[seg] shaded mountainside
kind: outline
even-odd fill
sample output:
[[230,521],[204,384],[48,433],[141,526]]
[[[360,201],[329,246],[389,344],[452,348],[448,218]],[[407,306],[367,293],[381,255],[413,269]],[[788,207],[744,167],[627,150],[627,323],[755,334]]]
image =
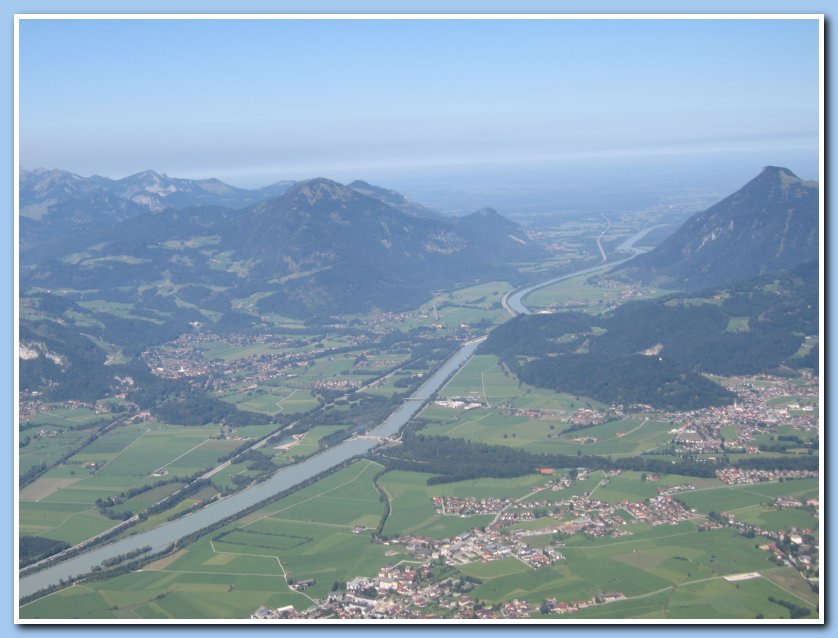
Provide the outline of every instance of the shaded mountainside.
[[817,367],[817,348],[804,340],[818,334],[819,271],[817,262],[810,262],[779,276],[767,276],[691,295],[677,294],[654,300],[628,303],[601,317],[577,313],[521,316],[495,329],[480,349],[500,356],[521,379],[534,385],[587,396],[609,403],[646,403],[659,408],[686,409],[731,402],[734,396],[699,373],[713,373],[722,375],[753,374],[785,367]]
[[760,174],[735,193],[708,209],[691,217],[672,235],[651,251],[637,257],[616,271],[631,278],[663,287],[694,290],[790,269],[799,264],[817,259],[819,243],[819,195],[817,182],[803,181],[786,168],[766,167]]
[[254,208],[253,221],[227,243],[239,255],[256,261],[250,276],[261,271],[272,274],[279,290],[257,302],[259,311],[285,311],[289,306],[298,305],[311,311],[328,313],[365,311],[373,307],[404,309],[418,305],[427,299],[432,289],[473,282],[488,277],[508,277],[515,273],[508,263],[539,255],[540,250],[529,241],[521,228],[496,214],[483,225],[471,225],[460,219],[419,217],[408,215],[380,201],[329,180],[317,179],[300,183],[281,198],[263,203]]

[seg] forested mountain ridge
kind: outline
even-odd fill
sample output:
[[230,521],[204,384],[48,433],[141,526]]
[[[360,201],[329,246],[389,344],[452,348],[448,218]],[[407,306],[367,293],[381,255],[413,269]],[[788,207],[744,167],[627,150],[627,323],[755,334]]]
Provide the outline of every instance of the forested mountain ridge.
[[596,316],[576,312],[520,316],[494,330],[480,349],[500,356],[521,379],[531,384],[592,397],[610,403],[646,403],[656,407],[686,409],[733,401],[732,395],[699,374],[712,373],[723,375],[754,374],[784,367],[810,367],[817,370],[818,346],[806,345],[805,339],[818,334],[819,298],[819,270],[817,262],[809,262],[784,275],[766,276],[693,294],[674,294],[659,299],[626,303],[606,315]]

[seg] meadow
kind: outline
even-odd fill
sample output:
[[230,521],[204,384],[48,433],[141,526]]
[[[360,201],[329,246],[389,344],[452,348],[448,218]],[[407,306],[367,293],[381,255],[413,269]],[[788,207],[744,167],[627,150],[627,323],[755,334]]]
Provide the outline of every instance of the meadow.
[[[438,392],[441,399],[463,398],[481,403],[483,407],[466,410],[449,408],[430,404],[419,415],[429,422],[423,433],[465,439],[477,442],[520,448],[528,451],[571,455],[577,453],[618,457],[639,455],[667,444],[672,436],[669,432],[677,425],[670,421],[644,417],[618,419],[564,433],[571,425],[567,420],[579,409],[605,410],[607,406],[590,399],[533,387],[521,382],[507,371],[495,355],[476,355]],[[532,416],[513,414],[517,410],[541,410],[557,412]]]
[[[114,496],[123,491],[178,477],[187,477],[215,466],[218,458],[241,444],[237,441],[214,439],[220,429],[217,425],[197,426],[182,426],[157,423],[143,423],[122,426],[109,431],[63,463],[53,468],[22,491],[19,505],[21,534],[32,534],[65,541],[73,544],[114,526],[116,522],[101,515],[94,502],[98,499]],[[139,511],[147,497],[131,502]],[[128,507],[127,503],[120,506],[120,511]],[[157,471],[161,476],[152,476]]]

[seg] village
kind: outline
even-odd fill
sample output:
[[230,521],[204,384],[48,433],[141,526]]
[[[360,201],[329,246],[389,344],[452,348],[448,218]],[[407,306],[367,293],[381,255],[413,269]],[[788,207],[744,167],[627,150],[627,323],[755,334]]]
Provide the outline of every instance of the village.
[[292,605],[274,609],[260,607],[251,614],[251,618],[260,620],[333,618],[348,619],[430,619],[434,618],[507,619],[529,618],[533,613],[552,614],[564,614],[588,607],[624,599],[623,592],[604,592],[591,598],[565,602],[549,596],[537,605],[518,598],[501,603],[488,604],[476,599],[469,593],[480,583],[479,579],[452,575],[429,562],[417,566],[411,565],[384,566],[373,578],[358,577],[340,586],[322,601],[318,601],[303,611],[296,611]]
[[[688,412],[667,414],[669,419],[682,424],[673,432],[676,454],[684,455],[736,453],[757,454],[766,447],[754,442],[756,436],[784,427],[810,434],[818,432],[819,418],[817,403],[819,390],[817,378],[806,371],[802,371],[802,383],[794,384],[789,380],[774,376],[760,375],[753,377],[733,377],[728,387],[740,397],[731,405],[706,408]],[[736,428],[735,438],[725,438],[722,434],[721,427],[732,426]],[[791,401],[789,397],[798,397],[797,401]]]
[[[494,519],[489,525],[469,530],[451,538],[437,539],[426,536],[408,535],[378,540],[385,545],[404,547],[413,557],[381,569],[375,578],[357,577],[345,583],[337,583],[336,590],[323,601],[303,612],[295,612],[291,606],[274,610],[260,608],[250,617],[263,619],[336,617],[345,618],[418,618],[448,616],[456,618],[525,618],[536,612],[564,614],[588,607],[624,599],[623,592],[603,592],[585,600],[560,601],[553,597],[534,603],[518,599],[495,605],[484,605],[467,595],[480,579],[446,576],[451,570],[473,563],[485,563],[505,559],[516,559],[534,571],[565,560],[561,550],[567,537],[583,533],[588,539],[631,535],[624,528],[631,522],[644,522],[650,526],[676,523],[701,517],[694,512],[687,510],[668,494],[695,489],[688,484],[659,489],[662,494],[649,499],[609,504],[584,495],[571,495],[559,501],[538,497],[540,492],[558,492],[571,487],[577,482],[565,477],[556,477],[539,486],[523,499],[434,496],[431,501],[439,515],[463,517],[493,515]],[[515,524],[536,519],[555,520],[538,529],[515,528]],[[547,546],[536,548],[527,543],[529,538],[547,535],[552,539]],[[587,471],[580,468],[577,481],[587,479]],[[447,577],[434,579],[440,573]]]

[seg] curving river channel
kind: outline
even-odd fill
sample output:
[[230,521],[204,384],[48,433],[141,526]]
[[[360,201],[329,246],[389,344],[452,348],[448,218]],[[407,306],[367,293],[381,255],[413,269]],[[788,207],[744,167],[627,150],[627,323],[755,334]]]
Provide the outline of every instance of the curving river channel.
[[609,261],[599,239],[597,240],[599,248],[603,256],[603,261],[597,265],[553,278],[516,290],[504,297],[502,303],[505,309],[512,315],[524,314],[529,315],[532,311],[524,302],[525,297],[536,290],[582,275],[613,267],[626,262],[645,251],[634,247],[637,242],[650,232],[665,225],[657,225],[640,231],[619,245],[616,249],[621,252],[631,252],[631,256],[615,261]]
[[[362,437],[350,439],[293,465],[280,469],[269,479],[214,502],[195,512],[157,527],[88,551],[18,580],[18,597],[24,597],[71,578],[88,573],[105,560],[122,555],[149,545],[152,553],[161,551],[182,538],[299,484],[356,456],[362,455],[377,445],[380,437],[395,435],[442,386],[451,375],[469,360],[485,336],[465,343],[447,360],[382,423],[369,431]],[[504,299],[504,306],[514,314],[532,314],[523,302],[524,297],[535,290],[573,277],[623,263],[627,258],[616,262],[607,262],[517,290]],[[639,232],[619,246],[617,250],[641,252],[632,246],[656,226]]]

